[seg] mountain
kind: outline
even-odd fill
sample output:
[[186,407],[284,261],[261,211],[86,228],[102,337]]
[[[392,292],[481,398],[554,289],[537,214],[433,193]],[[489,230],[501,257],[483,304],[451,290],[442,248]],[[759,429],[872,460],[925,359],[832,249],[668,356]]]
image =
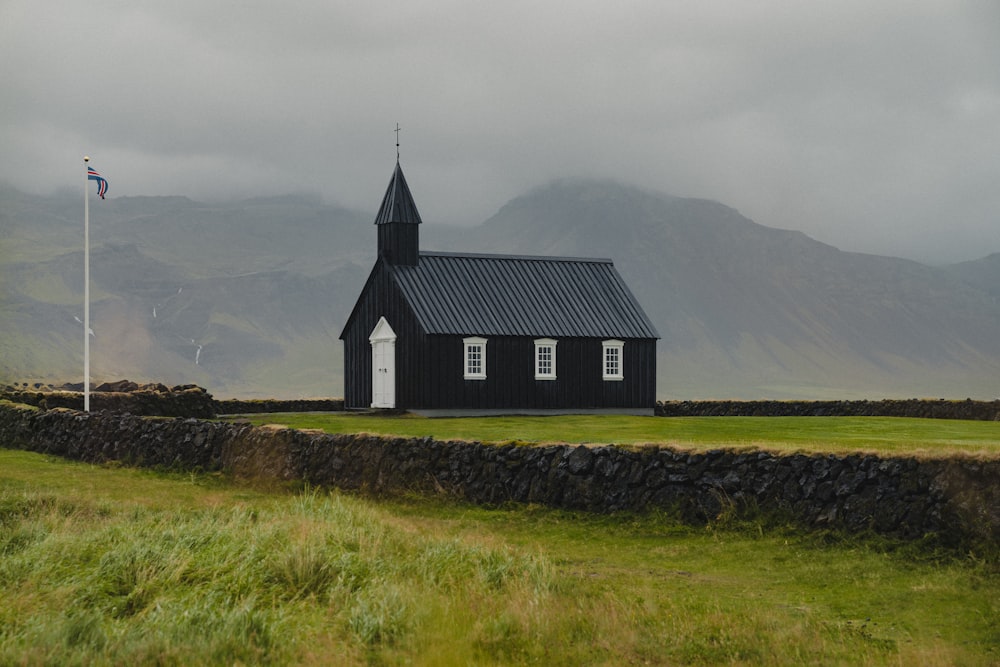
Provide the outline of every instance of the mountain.
[[[515,199],[479,227],[460,228],[424,223],[420,242],[426,250],[611,257],[659,330],[658,393],[663,398],[726,398],[997,397],[1000,372],[1000,254],[940,269],[907,260],[844,252],[796,232],[763,227],[718,202],[675,197],[603,181],[565,181],[539,188]],[[126,197],[91,203],[92,371],[95,380],[122,378],[201,384],[218,396],[341,396],[342,350],[337,337],[375,258],[374,210],[364,213],[325,204],[315,197],[292,195],[209,205],[180,197]],[[82,364],[82,285],[82,202],[72,193],[40,198],[0,186],[0,382],[78,380]]]
[[994,253],[982,259],[964,262],[947,267],[947,271],[953,276],[969,285],[981,290],[992,296],[994,303],[1000,296],[1000,253]]
[[735,397],[996,396],[998,391],[1000,310],[988,289],[991,274],[974,271],[979,262],[963,271],[938,269],[907,260],[843,252],[796,232],[764,227],[717,202],[672,197],[611,183],[574,181],[549,185],[510,202],[473,234],[465,235],[459,248],[521,253],[611,257],[660,331],[658,392],[664,397]]
[[[370,221],[366,215],[321,203],[316,197],[290,196],[209,205],[178,197],[126,197],[91,203],[91,373],[96,380],[133,377],[171,383],[199,383],[221,396],[330,396],[342,394],[339,331],[345,309],[360,289],[374,254],[366,242]],[[83,263],[82,204],[76,196],[35,197],[0,187],[0,381],[59,382],[78,379],[82,373]]]

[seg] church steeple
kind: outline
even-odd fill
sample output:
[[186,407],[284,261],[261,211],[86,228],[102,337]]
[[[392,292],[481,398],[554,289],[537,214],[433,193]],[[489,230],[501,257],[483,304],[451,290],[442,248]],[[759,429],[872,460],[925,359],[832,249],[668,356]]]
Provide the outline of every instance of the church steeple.
[[390,264],[415,266],[418,262],[419,246],[419,225],[422,221],[409,189],[397,158],[396,166],[374,223],[378,228],[378,254]]

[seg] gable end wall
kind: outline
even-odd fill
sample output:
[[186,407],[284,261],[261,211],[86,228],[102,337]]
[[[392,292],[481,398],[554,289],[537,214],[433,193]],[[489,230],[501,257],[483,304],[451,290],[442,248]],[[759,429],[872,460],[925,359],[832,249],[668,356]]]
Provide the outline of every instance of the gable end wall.
[[384,265],[379,265],[359,298],[351,317],[342,335],[344,348],[344,387],[345,409],[365,409],[370,407],[372,398],[371,353],[370,335],[380,317],[384,316],[397,335],[395,359],[396,377],[396,403],[398,407],[410,407],[414,393],[413,379],[421,373],[416,366],[421,356],[419,352],[425,337],[412,311],[401,295]]

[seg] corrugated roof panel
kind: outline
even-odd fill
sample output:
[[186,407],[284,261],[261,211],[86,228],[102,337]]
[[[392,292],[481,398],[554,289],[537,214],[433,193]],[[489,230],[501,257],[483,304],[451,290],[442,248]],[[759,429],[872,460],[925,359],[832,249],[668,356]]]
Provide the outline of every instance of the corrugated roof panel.
[[605,259],[564,258],[438,253],[421,253],[418,266],[392,266],[392,274],[425,330],[432,334],[580,337],[657,338],[657,333],[610,261]]

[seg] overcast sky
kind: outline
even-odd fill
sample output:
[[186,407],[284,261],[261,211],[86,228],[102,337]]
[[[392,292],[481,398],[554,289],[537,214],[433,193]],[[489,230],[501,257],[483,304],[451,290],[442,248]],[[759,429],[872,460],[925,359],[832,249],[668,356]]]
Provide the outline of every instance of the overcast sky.
[[395,162],[395,124],[400,124],[401,162],[425,222],[479,224],[514,196],[555,179],[578,176],[608,178],[676,195],[715,199],[768,226],[796,229],[843,249],[942,261],[969,259],[1000,251],[1000,1],[909,0],[601,1],[542,2],[267,0],[0,0],[0,180],[37,194],[80,185],[84,154],[110,182],[110,196],[183,194],[201,200],[307,191],[374,215]]

